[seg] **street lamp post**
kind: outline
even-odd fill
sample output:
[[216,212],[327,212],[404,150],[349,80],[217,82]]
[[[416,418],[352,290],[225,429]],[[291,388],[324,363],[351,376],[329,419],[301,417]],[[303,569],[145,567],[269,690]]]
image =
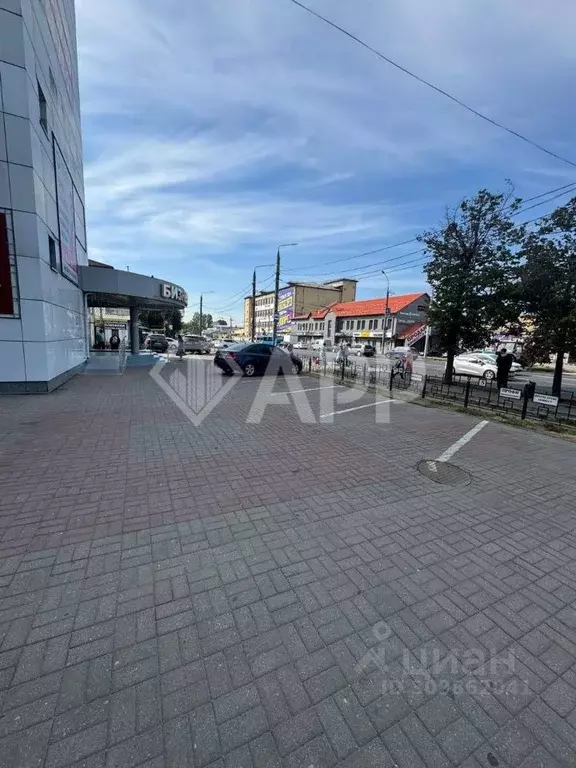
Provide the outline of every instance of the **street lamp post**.
[[278,301],[280,278],[280,248],[293,247],[298,246],[298,243],[290,243],[288,244],[283,244],[279,245],[277,251],[275,281],[274,302],[273,325],[273,337],[272,342],[275,347],[276,342],[279,317],[278,308]]
[[258,265],[253,269],[252,290],[251,313],[251,340],[254,341],[256,334],[256,270],[260,268],[275,266],[272,264],[265,264],[263,265]]
[[388,276],[385,270],[380,270],[386,279],[387,283],[387,288],[385,306],[385,316],[383,324],[382,341],[382,352],[384,353],[385,346],[385,342],[387,335],[388,322],[389,312],[389,305],[390,285]]
[[203,315],[203,295],[207,295],[215,292],[213,291],[208,291],[203,294],[200,294],[199,313],[199,333],[200,337],[202,335]]

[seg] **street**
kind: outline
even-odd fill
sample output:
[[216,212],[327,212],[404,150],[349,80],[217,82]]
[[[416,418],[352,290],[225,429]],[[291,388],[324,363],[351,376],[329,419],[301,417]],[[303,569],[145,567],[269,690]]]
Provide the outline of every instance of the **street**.
[[163,386],[145,370],[127,369],[124,375],[78,375],[50,396],[15,396],[0,401],[0,696],[0,767],[73,766],[170,766],[284,768],[431,766],[571,766],[576,749],[576,579],[574,444],[558,439],[446,411],[393,402],[308,376],[253,379],[220,377],[206,357],[159,365]]
[[[553,373],[526,370],[510,378],[511,386],[516,383],[520,388],[530,381],[536,382],[536,386],[552,390]],[[414,369],[417,373],[436,375],[442,375],[445,369],[446,361],[439,358],[429,358],[415,357]],[[362,365],[390,365],[390,359],[381,354],[370,357],[358,356],[354,354],[348,357],[351,362]],[[576,393],[576,372],[564,371],[562,388],[564,392],[568,393],[572,392]],[[295,353],[303,357],[308,357],[312,354],[317,355],[317,351],[313,353],[309,350],[295,350]],[[336,352],[327,352],[327,361],[331,362],[336,358]]]

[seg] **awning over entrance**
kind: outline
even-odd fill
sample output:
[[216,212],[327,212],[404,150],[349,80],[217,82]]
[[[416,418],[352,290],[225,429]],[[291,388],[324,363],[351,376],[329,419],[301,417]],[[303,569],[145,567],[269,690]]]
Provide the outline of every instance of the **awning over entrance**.
[[179,286],[161,279],[154,277],[112,268],[105,265],[100,266],[90,265],[80,267],[80,286],[87,296],[88,305],[100,307],[134,307],[140,310],[154,310],[169,309],[184,310],[187,305],[188,298],[185,290]]
[[128,308],[130,317],[130,346],[133,354],[137,354],[140,348],[138,326],[138,310],[185,310],[188,299],[186,292],[179,286],[161,279],[132,272],[115,269],[107,265],[91,261],[88,266],[80,266],[80,286],[86,295],[88,307],[113,308]]

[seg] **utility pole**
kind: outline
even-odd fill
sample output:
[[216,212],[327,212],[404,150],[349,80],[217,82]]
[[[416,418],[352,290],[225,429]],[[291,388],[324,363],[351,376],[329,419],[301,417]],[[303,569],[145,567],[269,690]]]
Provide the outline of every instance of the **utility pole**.
[[252,289],[252,296],[251,307],[252,311],[251,324],[251,339],[254,343],[256,332],[255,334],[256,326],[256,268],[253,272]]
[[383,324],[382,343],[382,353],[384,353],[388,325],[389,313],[389,304],[390,286],[389,279],[385,271],[381,270],[387,281],[387,288],[385,306],[385,316]]
[[279,290],[280,278],[280,248],[293,247],[298,245],[298,243],[287,244],[279,245],[277,251],[276,263],[275,280],[274,301],[272,342],[275,347],[276,344],[279,316],[278,309]]
[[273,325],[272,342],[275,347],[276,341],[278,322],[278,301],[280,277],[280,247],[277,251],[275,278],[274,300],[273,319]]
[[204,295],[200,294],[199,316],[199,333],[200,337],[202,335],[203,315],[203,296]]

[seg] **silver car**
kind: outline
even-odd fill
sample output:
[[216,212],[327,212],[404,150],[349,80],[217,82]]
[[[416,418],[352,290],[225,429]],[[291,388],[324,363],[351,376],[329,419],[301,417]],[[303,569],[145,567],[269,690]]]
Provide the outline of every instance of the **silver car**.
[[202,336],[194,335],[187,335],[183,337],[184,352],[194,354],[208,354],[211,348],[208,340]]

